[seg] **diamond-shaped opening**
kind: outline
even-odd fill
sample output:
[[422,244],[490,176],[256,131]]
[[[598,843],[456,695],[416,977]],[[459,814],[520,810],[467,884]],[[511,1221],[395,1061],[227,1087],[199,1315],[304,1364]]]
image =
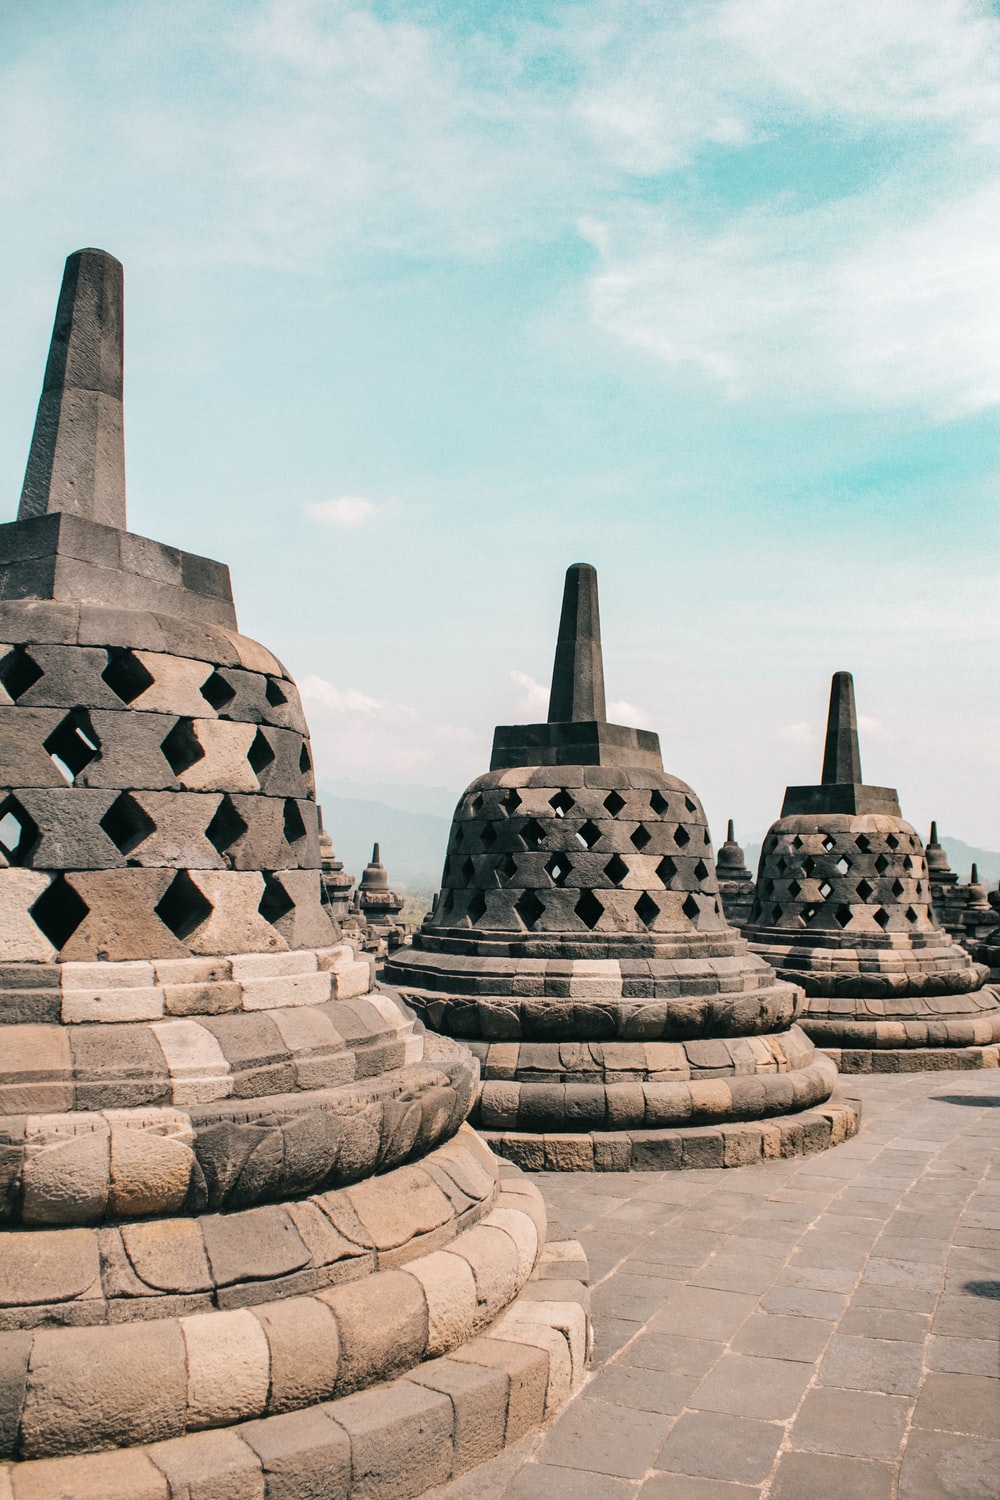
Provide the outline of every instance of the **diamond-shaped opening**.
[[285,841],[292,845],[305,837],[307,830],[297,801],[293,798],[289,798],[284,801],[283,816],[283,830]]
[[477,792],[471,800],[469,805],[472,816],[478,816],[484,803],[484,799],[481,792]]
[[111,648],[108,653],[108,663],[101,675],[103,680],[123,703],[131,703],[153,684],[154,677],[140,660],[128,648],[120,649]]
[[603,805],[612,817],[616,817],[626,805],[626,799],[622,798],[617,791],[612,790],[604,800]]
[[488,822],[483,825],[480,835],[481,841],[485,849],[488,850],[493,846],[498,836],[496,829],[493,823]]
[[499,882],[504,883],[508,883],[517,871],[517,863],[509,852],[505,853],[495,868]]
[[0,660],[0,682],[12,700],[17,700],[44,674],[42,669],[23,647],[16,646]]
[[807,878],[811,878],[816,868],[816,861],[810,856],[803,861],[802,868],[804,874]]
[[797,834],[792,843],[792,847],[797,850],[801,849],[803,846],[803,841]]
[[656,869],[657,876],[666,887],[677,873],[677,868],[676,864],[668,854],[661,859]]
[[834,916],[839,925],[844,928],[849,924],[852,919],[853,914],[849,906],[845,904],[839,904],[834,913]]
[[66,781],[72,785],[87,766],[100,752],[100,742],[87,712],[81,709],[74,709],[60,722],[43,743],[45,749]]
[[904,866],[908,871],[912,871],[914,867],[914,862],[911,854],[904,857]]
[[39,929],[56,950],[60,950],[78,928],[90,909],[85,902],[61,873],[51,883],[40,895],[29,909],[29,914]]
[[181,942],[209,917],[213,909],[211,904],[193,881],[187,871],[181,869],[174,878],[155,909],[155,914]]
[[875,860],[874,865],[879,874],[883,874],[889,866],[890,862],[885,854],[879,854]]
[[893,883],[891,887],[892,894],[898,899],[904,892],[905,888],[901,881],[897,878]]
[[918,896],[922,895],[924,891],[924,887],[923,882],[918,880],[916,887],[916,892]]
[[865,834],[859,834],[855,840],[855,843],[858,849],[865,853],[869,851],[871,846],[870,841]]
[[572,870],[571,863],[565,854],[556,853],[549,857],[544,867],[550,878],[556,886],[563,886]]
[[521,805],[522,799],[515,788],[509,788],[501,800],[500,805],[509,817],[513,815]]
[[460,873],[463,884],[468,887],[471,884],[476,871],[475,863],[471,857],[467,855],[460,868]]
[[442,915],[447,915],[452,911],[454,904],[454,892],[448,889],[443,895],[440,904],[440,911]]
[[828,834],[822,839],[822,847],[828,853],[834,849],[835,845],[835,839]]
[[864,902],[868,901],[874,891],[874,887],[866,880],[861,880],[857,887],[857,893]]
[[837,869],[843,874],[847,874],[851,868],[851,862],[846,856],[842,856],[837,860],[836,865]]
[[248,826],[227,793],[222,798],[206,830],[206,837],[220,855],[224,854],[234,843],[246,833]]
[[575,806],[574,800],[565,789],[558,791],[550,800],[550,803],[557,817],[562,818]]
[[453,851],[457,851],[464,841],[464,825],[460,823],[453,824],[452,843]]
[[525,890],[514,904],[514,909],[524,926],[529,930],[533,930],[538,920],[545,910],[544,904],[533,890]]
[[693,895],[689,894],[682,906],[682,910],[685,916],[692,922],[696,922],[700,915],[700,907]]
[[265,887],[257,909],[263,919],[273,925],[294,910],[294,902],[276,875],[263,871]]
[[588,819],[576,833],[576,837],[579,843],[588,850],[592,849],[601,838],[601,831],[594,822]]
[[684,848],[690,841],[690,834],[684,825],[678,825],[675,830],[674,837],[675,842],[679,847]]
[[312,764],[310,754],[307,746],[304,742],[300,750],[299,763],[300,773],[305,776],[309,774],[312,768]]
[[247,759],[256,776],[275,759],[275,753],[266,734],[262,729],[258,729],[254,739],[247,753]]
[[648,927],[653,923],[660,913],[660,909],[652,898],[647,892],[643,892],[634,906],[635,911],[640,920]]
[[813,920],[817,913],[818,907],[813,904],[808,904],[802,910],[801,915],[804,922],[808,924]]
[[287,696],[278,680],[272,676],[267,676],[265,684],[265,699],[271,707],[279,707],[287,702]]
[[775,880],[768,878],[763,883],[762,895],[769,896],[774,893],[775,885]]
[[201,694],[205,699],[217,712],[232,702],[236,695],[236,690],[218,670],[214,670],[200,687]]
[[470,895],[467,905],[467,914],[472,924],[476,924],[485,914],[487,905],[485,896],[481,890],[476,890]]
[[698,811],[697,805],[689,796],[685,796],[685,807],[692,814]]
[[890,915],[885,909],[880,907],[874,914],[874,920],[884,931],[890,921]]
[[545,831],[537,819],[531,818],[524,825],[520,831],[520,837],[526,849],[533,850],[539,849],[545,837]]
[[643,824],[639,824],[630,836],[631,841],[638,852],[644,849],[650,842],[652,836]]
[[128,855],[155,831],[156,823],[129,792],[122,792],[109,807],[100,821],[100,826],[121,854]]
[[669,808],[669,804],[668,800],[658,789],[654,789],[650,796],[650,806],[655,815],[661,817],[665,815]]
[[592,890],[586,890],[581,895],[574,909],[576,914],[587,927],[592,930],[600,920],[604,913],[604,906]]
[[782,908],[779,904],[775,904],[772,909],[772,924],[777,924],[782,915]]
[[704,881],[709,878],[709,870],[704,861],[699,859],[694,868],[694,874],[696,879],[700,882]]
[[0,850],[9,865],[18,866],[28,863],[40,839],[40,830],[32,817],[13,795],[8,795],[0,804]]
[[192,765],[205,756],[205,750],[198,740],[193,727],[193,721],[189,718],[179,718],[161,744],[161,749],[174,775],[179,776]]
[[776,867],[779,873],[783,875],[788,867],[788,862],[782,854],[776,862]]
[[899,847],[899,839],[894,834],[890,833],[886,838],[886,842],[889,847],[894,850]]
[[613,885],[619,886],[628,874],[629,868],[625,860],[620,855],[614,854],[604,867],[604,872]]
[[819,892],[824,900],[828,899],[832,892],[833,888],[829,882],[823,881],[819,887]]
[[795,879],[789,884],[789,893],[794,901],[801,893],[802,887]]
[[915,923],[919,921],[919,915],[911,905],[907,910],[905,914],[907,920],[912,923]]

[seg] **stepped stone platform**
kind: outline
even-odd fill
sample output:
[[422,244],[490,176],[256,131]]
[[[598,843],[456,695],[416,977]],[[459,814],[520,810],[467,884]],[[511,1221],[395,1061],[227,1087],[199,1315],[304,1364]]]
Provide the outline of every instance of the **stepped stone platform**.
[[596,573],[580,563],[567,572],[548,723],[497,728],[491,770],[471,783],[455,811],[439,899],[409,947],[392,955],[384,973],[432,1030],[462,1040],[481,1062],[482,1087],[471,1117],[497,1151],[530,1168],[624,1170],[637,1166],[735,1165],[750,1158],[818,1150],[856,1131],[857,1114],[848,1102],[832,1098],[837,1068],[797,1027],[803,995],[751,952],[723,914],[705,813],[690,786],[663,771],[656,735],[606,722]]
[[0,1219],[0,1500],[284,1500],[412,1495],[471,1466],[550,1417],[582,1377],[588,1350],[584,1257],[571,1245],[548,1245],[540,1194],[464,1124],[478,1085],[477,1061],[454,1041],[430,1035],[341,934],[322,903],[319,827],[308,732],[294,682],[273,655],[238,632],[227,569],[126,532],[121,409],[121,266],[108,255],[87,249],[68,260],[18,521],[0,528]]
[[787,788],[781,816],[764,838],[751,917],[743,931],[753,951],[806,992],[801,1028],[846,1072],[996,1067],[1000,1056],[1000,996],[986,981],[989,971],[937,924],[932,908],[932,891],[924,849],[915,830],[901,818],[896,790],[862,784],[853,679],[844,671],[833,678],[821,785]]

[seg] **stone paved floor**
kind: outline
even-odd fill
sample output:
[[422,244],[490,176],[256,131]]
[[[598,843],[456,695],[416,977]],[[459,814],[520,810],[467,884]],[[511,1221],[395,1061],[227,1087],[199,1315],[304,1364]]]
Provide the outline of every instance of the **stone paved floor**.
[[551,1428],[435,1493],[442,1500],[837,1500],[1000,1500],[1000,1075],[952,1072],[845,1080],[865,1109],[858,1138],[819,1156],[717,1172],[536,1175],[550,1209],[553,1237],[579,1237],[590,1258],[596,1345],[588,1382]]

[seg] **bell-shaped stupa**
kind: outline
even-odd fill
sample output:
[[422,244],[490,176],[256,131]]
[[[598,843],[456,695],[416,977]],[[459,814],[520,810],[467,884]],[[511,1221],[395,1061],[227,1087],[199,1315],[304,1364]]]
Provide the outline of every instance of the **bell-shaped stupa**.
[[746,865],[744,851],[735,838],[734,822],[731,818],[728,822],[726,841],[719,847],[716,858],[716,872],[723,909],[728,922],[738,930],[747,922],[752,908],[754,892],[754,882],[752,874]]
[[567,573],[547,723],[496,728],[491,771],[470,784],[454,815],[439,899],[408,948],[393,956],[385,971],[431,1028],[466,1041],[480,1059],[484,1079],[476,1116],[496,1150],[533,1167],[608,1169],[736,1164],[765,1155],[817,1149],[855,1127],[849,1105],[821,1109],[835,1084],[835,1070],[795,1025],[802,994],[753,956],[722,913],[707,820],[691,787],[663,772],[657,735],[606,721],[596,573],[581,563]]
[[295,685],[274,655],[238,632],[227,568],[126,531],[122,431],[122,266],[102,251],[83,250],[68,259],[18,521],[0,527],[0,839],[0,1493],[33,1499],[414,1494],[461,1471],[534,1425],[565,1395],[584,1354],[586,1317],[577,1302],[534,1299],[526,1285],[545,1250],[540,1196],[463,1125],[478,1073],[468,1050],[426,1032],[338,934],[321,904],[318,821],[308,735]]
[[993,989],[983,987],[986,971],[937,924],[932,908],[928,863],[918,834],[901,816],[896,790],[862,783],[852,674],[840,671],[833,676],[821,785],[787,787],[780,820],[771,826],[762,847],[753,912],[744,932],[754,951],[807,992],[801,1024],[815,1042],[835,1056],[844,1071],[882,1071],[995,1065],[1000,1028],[1000,1006]]

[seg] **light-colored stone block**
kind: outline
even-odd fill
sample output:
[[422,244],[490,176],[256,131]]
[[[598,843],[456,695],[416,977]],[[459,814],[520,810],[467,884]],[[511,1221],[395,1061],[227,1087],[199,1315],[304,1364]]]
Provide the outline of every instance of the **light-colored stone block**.
[[327,1003],[331,998],[330,976],[325,973],[314,972],[264,979],[242,981],[242,1005],[245,1010],[270,1010],[282,1007],[311,1006]]
[[56,951],[29,914],[29,909],[50,884],[50,878],[46,874],[25,869],[3,868],[0,872],[0,962],[51,962]]
[[257,910],[264,891],[264,875],[255,871],[223,871],[191,870],[190,877],[213,909],[211,913],[186,939],[190,949],[199,954],[221,954],[231,952],[234,946],[241,951],[282,952],[288,950],[285,941]]
[[248,1309],[239,1309],[191,1315],[180,1320],[187,1351],[187,1425],[193,1429],[226,1425],[262,1415],[267,1403],[270,1374],[270,1360],[268,1342],[261,1324]]
[[539,1249],[539,1237],[535,1224],[529,1215],[513,1206],[507,1206],[501,1201],[481,1223],[499,1228],[510,1236],[518,1252],[517,1279],[519,1287],[525,1282],[533,1270]]
[[224,1430],[189,1433],[183,1437],[154,1444],[148,1449],[149,1457],[169,1481],[171,1497],[181,1497],[185,1500],[265,1500],[265,1483],[258,1457],[236,1432]]
[[110,1185],[110,1134],[106,1121],[90,1115],[85,1121],[87,1128],[76,1133],[47,1140],[37,1137],[27,1142],[23,1171],[23,1217],[27,1223],[90,1223],[104,1215]]
[[249,723],[198,718],[193,721],[194,734],[206,753],[180,774],[178,781],[185,790],[201,791],[255,792],[259,790],[259,783],[247,758],[248,752],[257,734],[257,725]]
[[188,1145],[174,1137],[121,1124],[111,1128],[111,1186],[109,1207],[114,1215],[129,1218],[154,1213],[166,1214],[180,1210],[186,1197],[195,1160],[194,1153]]
[[94,989],[77,988],[64,990],[61,1011],[64,1024],[74,1024],[89,1022],[120,1022],[154,1020],[164,1015],[165,1007],[164,990],[158,987],[149,986],[141,988],[121,988],[113,987]]
[[333,998],[339,1000],[347,1000],[367,995],[372,985],[372,974],[370,966],[366,962],[359,961],[343,966],[331,972]]
[[187,1105],[208,1102],[227,1097],[232,1089],[231,1069],[215,1036],[195,1021],[178,1019],[156,1023],[151,1028],[164,1055],[171,1079],[174,1103]]
[[407,1262],[406,1271],[421,1281],[428,1308],[428,1358],[439,1356],[456,1348],[472,1335],[479,1323],[476,1285],[471,1266],[460,1257],[439,1251]]
[[256,980],[266,980],[298,975],[316,974],[317,970],[317,956],[312,950],[267,953],[263,952],[240,953],[231,956],[229,960],[233,978],[242,984]]

